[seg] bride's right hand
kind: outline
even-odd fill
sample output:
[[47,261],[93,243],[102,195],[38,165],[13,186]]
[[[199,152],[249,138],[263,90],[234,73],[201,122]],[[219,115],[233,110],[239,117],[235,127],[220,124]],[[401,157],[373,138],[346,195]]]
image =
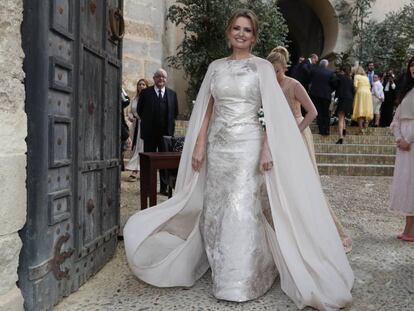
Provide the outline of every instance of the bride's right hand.
[[192,166],[195,171],[199,171],[201,169],[205,156],[205,143],[199,143],[197,142],[194,148],[192,158]]

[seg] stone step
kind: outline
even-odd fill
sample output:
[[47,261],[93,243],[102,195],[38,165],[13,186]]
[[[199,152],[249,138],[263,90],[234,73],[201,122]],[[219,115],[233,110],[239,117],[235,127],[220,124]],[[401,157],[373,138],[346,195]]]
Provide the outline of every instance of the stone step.
[[392,145],[371,145],[349,144],[344,144],[340,145],[323,143],[315,143],[315,153],[323,153],[346,154],[376,154],[391,155],[395,155],[396,147]]
[[[368,127],[366,130],[367,134],[374,135],[383,135],[392,136],[393,134],[390,128],[388,127]],[[355,135],[359,132],[359,128],[356,126],[347,126],[346,129],[346,133],[351,135]],[[312,132],[313,133],[319,133],[318,126],[313,123],[309,126]],[[336,125],[334,126],[330,126],[330,133],[333,134],[337,134],[338,132],[338,126]]]
[[[394,145],[395,141],[393,136],[377,135],[372,136],[370,135],[347,135],[344,139],[344,144],[350,144],[373,145]],[[329,143],[334,144],[340,137],[337,135],[322,136],[318,134],[313,134],[314,143]]]
[[351,165],[356,164],[390,165],[394,165],[395,161],[395,155],[379,154],[354,154],[332,153],[316,153],[316,159],[317,163],[334,164],[347,164]]
[[336,164],[322,163],[318,163],[318,169],[320,175],[355,176],[392,176],[394,167],[393,165],[383,165],[351,164],[353,165],[347,164]]

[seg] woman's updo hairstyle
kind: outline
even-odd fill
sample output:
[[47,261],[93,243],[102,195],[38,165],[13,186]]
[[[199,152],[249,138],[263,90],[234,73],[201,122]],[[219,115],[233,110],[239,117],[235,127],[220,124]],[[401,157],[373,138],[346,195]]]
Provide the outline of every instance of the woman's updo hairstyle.
[[267,60],[273,64],[273,65],[277,63],[282,65],[285,68],[287,68],[290,61],[289,58],[289,53],[287,49],[285,47],[281,46],[277,46],[277,47],[273,49],[269,55],[267,56]]
[[232,14],[228,21],[227,26],[225,32],[227,37],[230,33],[232,27],[237,18],[242,17],[246,18],[250,20],[252,25],[252,31],[255,39],[252,45],[252,48],[259,40],[259,24],[258,19],[256,15],[252,10],[246,9],[238,9],[232,12]]

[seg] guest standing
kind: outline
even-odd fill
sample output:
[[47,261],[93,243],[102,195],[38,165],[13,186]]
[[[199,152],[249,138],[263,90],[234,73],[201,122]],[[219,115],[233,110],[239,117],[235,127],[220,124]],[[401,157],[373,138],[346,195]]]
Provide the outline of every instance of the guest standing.
[[311,73],[312,71],[315,67],[318,61],[318,55],[314,54],[310,54],[309,58],[305,59],[298,63],[298,65],[292,73],[292,77],[300,82],[308,93],[309,90],[309,85],[311,78]]
[[[319,174],[315,155],[313,137],[309,125],[313,121],[317,115],[316,109],[303,86],[296,80],[285,75],[289,61],[289,54],[286,48],[279,46],[270,53],[267,58],[273,65],[276,73],[277,80],[280,85],[295,118],[302,136],[316,173]],[[347,252],[351,251],[352,247],[352,242],[341,223],[337,218],[328,201],[327,202],[328,207],[333,219],[345,250]],[[305,117],[302,116],[301,107],[306,111]],[[352,80],[350,85],[352,91]]]
[[132,171],[127,181],[136,181],[138,176],[137,175],[140,168],[139,153],[144,151],[143,147],[144,143],[140,136],[140,119],[138,115],[137,109],[137,105],[140,93],[143,89],[147,88],[149,84],[146,79],[140,79],[137,83],[136,88],[136,92],[135,96],[132,100],[128,110],[128,118],[131,123],[130,130],[130,137],[132,137],[132,156],[125,168],[127,170]]
[[381,106],[380,113],[380,127],[387,127],[391,124],[393,116],[395,106],[396,96],[396,88],[397,86],[395,82],[395,75],[391,69],[384,75],[383,79],[384,95],[384,100]]
[[330,109],[331,99],[332,93],[336,86],[336,78],[334,72],[328,69],[329,60],[322,59],[319,65],[311,74],[311,82],[310,89],[309,93],[312,100],[315,105],[318,112],[317,122],[319,130],[319,134],[326,136],[330,134]]
[[414,242],[414,147],[414,57],[412,57],[408,63],[407,69],[399,97],[398,101],[400,102],[395,114],[391,127],[393,130],[397,146],[397,150],[391,194],[390,206],[389,208],[392,212],[406,217],[406,222],[404,230],[398,237],[401,240]]
[[[154,83],[154,87],[149,87],[141,91],[137,106],[137,110],[138,114],[141,119],[141,137],[144,142],[144,152],[161,152],[165,151],[164,145],[163,136],[173,136],[175,129],[175,119],[178,114],[178,103],[176,93],[172,90],[166,87],[167,79],[167,72],[161,68],[155,72],[153,77]],[[164,195],[168,195],[168,191],[166,182],[165,171],[160,169],[160,193]]]
[[371,88],[374,81],[375,69],[375,67],[374,62],[370,61],[369,63],[368,61],[367,70],[367,75],[369,82],[371,86]]
[[379,127],[380,123],[380,110],[383,100],[384,102],[384,97],[383,86],[377,74],[374,74],[373,78],[372,89],[373,110],[374,116],[374,125],[375,127]]
[[351,76],[351,65],[344,65],[341,69],[337,76],[337,85],[335,93],[335,96],[337,100],[337,107],[336,111],[338,116],[338,124],[339,138],[336,144],[343,144],[344,137],[346,134],[346,127],[345,116],[352,114],[352,106],[353,102],[354,92],[353,82]]
[[366,129],[368,126],[369,121],[373,119],[373,108],[371,91],[371,87],[365,71],[360,65],[356,70],[354,78],[354,83],[355,93],[353,106],[353,112],[352,119],[358,122],[359,130],[359,134],[364,134]]

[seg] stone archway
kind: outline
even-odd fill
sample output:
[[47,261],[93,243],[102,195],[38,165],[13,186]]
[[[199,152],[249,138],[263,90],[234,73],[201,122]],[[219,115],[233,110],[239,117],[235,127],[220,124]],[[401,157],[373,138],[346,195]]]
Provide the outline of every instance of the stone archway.
[[279,6],[281,11],[287,22],[289,29],[290,51],[292,55],[292,61],[295,62],[299,56],[308,56],[312,53],[316,53],[323,57],[329,56],[334,50],[337,44],[339,28],[339,24],[335,10],[330,0],[313,1],[311,0],[279,0]]

